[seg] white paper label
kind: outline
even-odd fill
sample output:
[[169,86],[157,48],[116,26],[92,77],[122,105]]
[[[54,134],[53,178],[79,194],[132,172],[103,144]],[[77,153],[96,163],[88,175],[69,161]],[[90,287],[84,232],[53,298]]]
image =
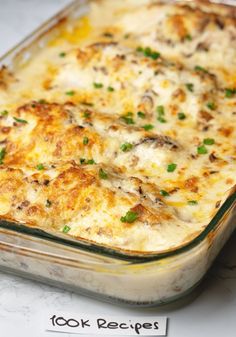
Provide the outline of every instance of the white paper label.
[[44,329],[48,331],[61,332],[79,334],[109,335],[138,336],[166,336],[167,324],[167,317],[158,317],[152,316],[146,317],[108,316],[106,314],[96,315],[90,315],[78,313],[79,314],[71,313],[54,313],[45,315],[44,320]]

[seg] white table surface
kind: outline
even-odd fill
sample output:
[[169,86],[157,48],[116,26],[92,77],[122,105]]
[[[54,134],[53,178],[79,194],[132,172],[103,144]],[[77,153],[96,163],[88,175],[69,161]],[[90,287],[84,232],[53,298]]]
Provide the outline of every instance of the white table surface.
[[[43,331],[41,324],[42,313],[49,310],[68,312],[100,313],[114,315],[163,315],[169,317],[169,337],[224,337],[236,337],[236,232],[227,244],[203,283],[200,295],[193,301],[178,308],[165,310],[151,309],[128,309],[106,304],[72,293],[6,274],[0,272],[0,337],[50,337],[57,336],[57,334]],[[43,21],[69,2],[68,0],[0,0],[0,54],[2,54],[40,24]],[[60,334],[59,336],[72,336],[68,334]]]

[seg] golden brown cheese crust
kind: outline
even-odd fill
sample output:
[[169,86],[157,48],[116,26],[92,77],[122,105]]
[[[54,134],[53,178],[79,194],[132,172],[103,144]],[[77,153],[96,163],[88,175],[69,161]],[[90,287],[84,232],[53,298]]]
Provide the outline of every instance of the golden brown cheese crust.
[[[74,28],[60,28],[60,35],[26,65],[12,74],[4,67],[0,72],[0,212],[2,218],[40,228],[47,231],[120,249],[147,252],[161,252],[183,245],[201,232],[213,217],[235,184],[236,140],[236,60],[236,29],[235,20],[227,8],[216,5],[188,3],[172,4],[144,0],[139,4],[132,0],[116,3],[105,0],[98,6],[94,2],[90,16],[74,24]],[[106,20],[99,21],[102,12]]]

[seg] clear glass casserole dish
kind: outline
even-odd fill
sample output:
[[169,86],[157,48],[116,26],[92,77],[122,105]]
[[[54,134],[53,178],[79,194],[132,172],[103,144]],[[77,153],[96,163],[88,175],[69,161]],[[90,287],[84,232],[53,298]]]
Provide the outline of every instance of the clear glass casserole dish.
[[[88,295],[110,301],[139,306],[152,306],[170,302],[182,297],[195,287],[200,282],[225,243],[236,227],[233,217],[234,207],[236,203],[236,193],[234,188],[230,192],[226,200],[212,220],[200,234],[187,244],[175,249],[156,254],[126,253],[84,241],[66,239],[28,226],[1,220],[0,225],[0,264],[2,270],[79,292]],[[0,59],[0,64],[7,65],[10,69],[25,63],[30,58],[41,48],[43,48],[57,31],[56,27],[69,20],[73,20],[82,17],[89,9],[89,1],[76,1],[45,24],[21,43]]]

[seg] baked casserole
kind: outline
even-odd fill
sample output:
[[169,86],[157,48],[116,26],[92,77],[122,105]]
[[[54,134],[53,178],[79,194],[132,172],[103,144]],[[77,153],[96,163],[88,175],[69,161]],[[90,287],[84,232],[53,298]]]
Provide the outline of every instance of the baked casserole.
[[236,179],[236,20],[233,9],[203,1],[168,3],[159,1],[135,0],[116,1],[102,0],[91,3],[91,12],[79,21],[58,23],[58,33],[29,60],[19,65],[14,72],[2,66],[0,77],[0,213],[1,219],[41,229],[48,232],[119,250],[147,253],[159,253],[185,245],[205,229],[235,185]]

